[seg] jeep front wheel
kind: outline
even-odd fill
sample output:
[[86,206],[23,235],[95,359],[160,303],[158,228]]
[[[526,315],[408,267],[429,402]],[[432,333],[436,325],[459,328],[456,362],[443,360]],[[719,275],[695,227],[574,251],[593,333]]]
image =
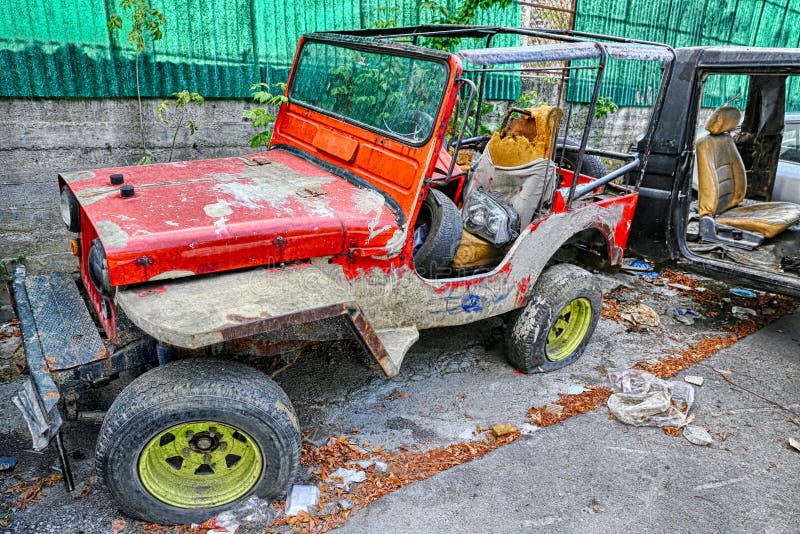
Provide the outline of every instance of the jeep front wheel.
[[542,273],[534,287],[532,296],[525,308],[512,312],[507,339],[507,358],[513,366],[524,373],[547,372],[561,368],[572,363],[581,357],[598,322],[602,305],[602,291],[590,272],[573,265],[559,264],[551,267]]
[[132,517],[162,524],[200,523],[252,494],[272,500],[284,494],[293,480],[299,464],[300,437],[296,416],[288,398],[278,385],[259,371],[238,363],[203,359],[187,359],[168,364],[145,373],[122,391],[105,417],[98,439],[96,451],[97,470],[121,510]]

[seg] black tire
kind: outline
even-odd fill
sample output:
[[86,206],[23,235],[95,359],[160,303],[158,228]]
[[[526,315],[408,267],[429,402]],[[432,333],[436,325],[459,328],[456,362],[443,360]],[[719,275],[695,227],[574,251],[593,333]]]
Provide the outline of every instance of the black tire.
[[[507,359],[512,366],[524,373],[538,373],[556,370],[572,363],[581,357],[594,331],[601,312],[602,302],[602,292],[599,285],[590,273],[576,266],[568,264],[557,264],[544,271],[534,286],[532,297],[525,307],[510,314],[507,329]],[[546,351],[548,335],[566,306],[577,299],[585,299],[591,307],[588,328],[576,349],[564,357],[555,361],[551,360]]]
[[[580,173],[593,178],[600,178],[604,176],[608,173],[607,169],[601,158],[597,156],[584,154],[583,160]],[[577,152],[560,149],[556,151],[555,160],[556,163],[561,162],[561,153],[563,150],[563,167],[569,170],[574,170],[577,163]],[[558,139],[558,145],[563,141],[563,145],[578,147],[580,146],[580,141],[572,138]]]
[[[96,469],[121,511],[134,518],[162,524],[199,523],[253,495],[272,500],[284,494],[294,479],[299,466],[301,443],[297,418],[288,397],[277,384],[261,372],[240,363],[208,359],[187,359],[168,364],[145,373],[126,387],[113,403],[104,420],[96,446]],[[213,506],[180,507],[162,502],[145,488],[139,474],[139,460],[147,444],[176,425],[195,421],[212,421],[233,427],[245,433],[262,454],[261,473],[245,494],[229,502]],[[234,432],[231,437],[244,441]]]
[[414,260],[416,269],[419,274],[426,277],[433,277],[441,270],[450,268],[462,237],[462,224],[461,213],[455,204],[442,192],[432,188],[422,204],[415,228],[423,224],[428,224],[428,233],[424,242],[414,254]]

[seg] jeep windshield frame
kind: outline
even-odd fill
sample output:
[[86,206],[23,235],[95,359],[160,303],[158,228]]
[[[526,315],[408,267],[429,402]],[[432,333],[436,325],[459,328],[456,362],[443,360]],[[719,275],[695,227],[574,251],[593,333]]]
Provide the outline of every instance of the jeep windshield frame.
[[[449,54],[396,43],[335,34],[312,34],[304,37],[287,89],[287,97],[290,103],[310,109],[365,130],[390,138],[412,147],[422,147],[436,134],[436,121],[447,94],[450,73]],[[399,122],[413,113],[423,125],[413,131],[405,133],[391,121]],[[334,55],[334,60],[310,56],[313,50],[328,47],[327,56]],[[382,68],[396,71],[405,69],[409,76],[391,78]],[[431,84],[431,76],[421,77],[422,74],[436,74],[435,84]],[[305,85],[306,77],[314,77]],[[349,57],[357,61],[342,61]],[[317,101],[308,101],[315,97]]]

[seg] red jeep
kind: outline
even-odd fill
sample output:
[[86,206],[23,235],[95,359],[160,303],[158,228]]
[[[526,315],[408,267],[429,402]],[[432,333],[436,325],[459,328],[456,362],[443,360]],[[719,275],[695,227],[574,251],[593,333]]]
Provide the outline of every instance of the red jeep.
[[[164,524],[200,521],[252,494],[272,499],[284,493],[295,477],[300,457],[300,426],[289,399],[276,383],[249,364],[269,354],[280,354],[305,343],[355,336],[390,378],[398,373],[404,355],[423,329],[464,324],[506,314],[508,360],[524,373],[551,371],[579,359],[595,327],[601,308],[601,292],[590,273],[568,262],[580,255],[601,256],[613,266],[622,261],[649,144],[633,155],[594,150],[586,147],[605,63],[610,60],[659,61],[663,74],[647,138],[656,126],[674,55],[670,47],[578,33],[478,27],[417,27],[368,32],[312,34],[301,39],[269,150],[242,157],[63,173],[59,177],[62,216],[75,237],[71,243],[81,274],[26,277],[24,266],[16,266],[12,289],[31,377],[15,399],[28,422],[37,450],[56,439],[68,485],[73,484],[59,429],[63,416],[76,418],[78,395],[123,373],[146,371],[123,390],[105,416],[96,449],[97,470],[119,506],[127,515]],[[558,76],[556,105],[508,109],[499,133],[477,136],[485,85],[495,73],[522,72]],[[594,73],[593,96],[579,142],[566,138],[573,109],[566,101],[565,83],[579,71]],[[542,45],[490,49],[492,37],[505,33],[540,38]],[[417,46],[439,38],[477,42],[477,47],[454,54]],[[601,157],[617,163],[614,172],[604,173]]]

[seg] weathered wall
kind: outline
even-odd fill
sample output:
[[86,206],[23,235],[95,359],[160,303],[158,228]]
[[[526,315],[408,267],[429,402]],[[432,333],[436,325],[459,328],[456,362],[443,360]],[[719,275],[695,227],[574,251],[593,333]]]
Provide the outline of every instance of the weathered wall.
[[[0,99],[0,259],[23,254],[31,271],[40,272],[73,269],[75,264],[68,250],[68,236],[58,211],[57,172],[134,164],[141,153],[136,101],[128,99],[81,100],[50,100]],[[185,131],[179,132],[174,160],[205,158],[243,154],[254,151],[246,143],[254,131],[240,116],[247,102],[242,100],[208,100],[193,116],[200,129],[190,139]],[[172,132],[156,118],[155,110],[160,100],[146,100],[144,113],[150,148],[159,161],[167,161]]]

